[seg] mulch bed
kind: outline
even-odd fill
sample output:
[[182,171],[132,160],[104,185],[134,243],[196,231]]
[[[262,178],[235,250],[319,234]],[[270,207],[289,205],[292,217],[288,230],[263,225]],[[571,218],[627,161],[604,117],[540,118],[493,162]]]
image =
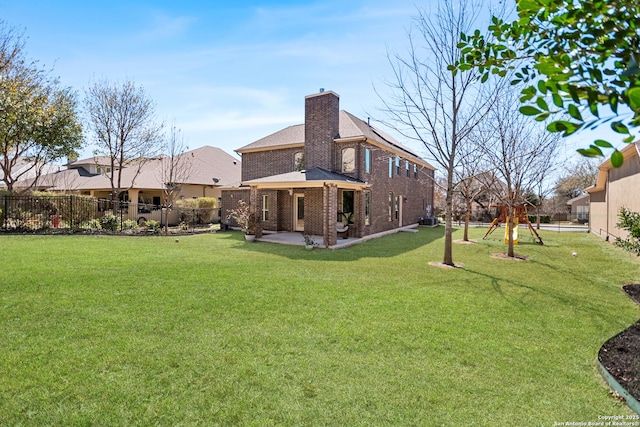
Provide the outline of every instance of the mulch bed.
[[[619,334],[607,341],[600,350],[598,357],[600,362],[606,369],[618,382],[623,387],[636,399],[640,401],[640,321]],[[624,291],[634,300],[640,304],[640,284],[630,284],[623,286]]]

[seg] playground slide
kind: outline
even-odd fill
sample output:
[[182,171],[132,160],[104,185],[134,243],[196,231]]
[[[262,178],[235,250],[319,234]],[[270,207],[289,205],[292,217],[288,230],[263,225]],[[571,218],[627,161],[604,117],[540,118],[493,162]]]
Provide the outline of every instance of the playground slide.
[[[516,218],[514,221],[514,226],[512,232],[513,243],[518,245],[518,221]],[[508,244],[509,229],[509,225],[507,222],[505,227],[505,231],[504,244]]]

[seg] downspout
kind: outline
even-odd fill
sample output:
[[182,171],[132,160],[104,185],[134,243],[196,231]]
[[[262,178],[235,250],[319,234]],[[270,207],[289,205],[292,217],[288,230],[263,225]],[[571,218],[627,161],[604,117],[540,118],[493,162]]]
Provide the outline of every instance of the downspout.
[[606,231],[605,229],[606,235],[605,240],[609,242],[609,223],[610,219],[609,215],[610,201],[610,173],[611,172],[607,171],[607,177],[605,193],[606,201]]

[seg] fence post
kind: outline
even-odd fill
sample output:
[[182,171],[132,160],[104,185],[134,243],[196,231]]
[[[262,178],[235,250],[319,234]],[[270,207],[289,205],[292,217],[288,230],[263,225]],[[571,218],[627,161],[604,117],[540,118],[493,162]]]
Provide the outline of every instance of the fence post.
[[2,227],[6,229],[7,224],[8,210],[8,197],[9,197],[6,193],[4,196],[4,205],[3,218],[3,222]]
[[74,226],[73,219],[74,218],[73,213],[73,204],[74,198],[71,194],[69,197],[70,215],[69,222],[69,226],[71,230],[74,230]]

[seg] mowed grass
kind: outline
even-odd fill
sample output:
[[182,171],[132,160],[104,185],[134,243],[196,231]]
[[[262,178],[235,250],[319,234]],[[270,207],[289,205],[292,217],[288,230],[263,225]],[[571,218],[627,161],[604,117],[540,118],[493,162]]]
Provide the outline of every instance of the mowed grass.
[[293,425],[297,426],[434,425],[551,425],[555,422],[598,421],[598,416],[632,413],[611,395],[596,370],[596,355],[602,343],[640,318],[640,309],[620,290],[623,284],[640,280],[638,259],[586,233],[541,232],[546,245],[535,245],[525,232],[516,252],[530,257],[528,263],[490,258],[490,254],[507,250],[498,232],[483,242],[484,229],[471,230],[476,245],[454,245],[454,259],[465,264],[464,269],[444,270],[427,264],[442,259],[443,233],[442,227],[389,236],[337,251],[245,242],[239,232],[174,237],[58,236],[0,236],[0,425]]

